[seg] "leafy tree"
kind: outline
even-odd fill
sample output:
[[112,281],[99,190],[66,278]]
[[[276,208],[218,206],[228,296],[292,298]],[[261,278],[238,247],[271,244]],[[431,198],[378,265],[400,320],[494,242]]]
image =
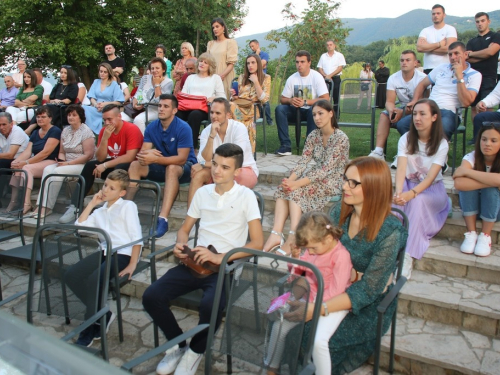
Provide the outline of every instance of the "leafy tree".
[[391,44],[386,48],[386,54],[379,59],[384,60],[386,65],[390,70],[391,74],[392,74],[400,70],[400,56],[402,51],[407,50],[413,50],[416,54],[418,60],[419,58],[423,65],[423,53],[418,53],[416,50],[416,46],[412,38],[404,37],[399,38],[391,40]]

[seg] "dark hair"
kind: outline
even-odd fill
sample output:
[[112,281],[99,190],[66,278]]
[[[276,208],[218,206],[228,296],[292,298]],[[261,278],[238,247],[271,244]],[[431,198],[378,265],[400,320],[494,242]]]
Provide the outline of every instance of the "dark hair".
[[444,13],[445,13],[445,9],[444,6],[443,6],[439,4],[435,4],[432,8],[432,10],[436,9],[437,8],[441,8],[443,12]]
[[178,101],[176,97],[172,94],[161,94],[159,97],[159,101],[164,100],[171,100],[172,102],[172,108],[177,109],[178,107]]
[[[500,123],[498,127],[492,124],[482,125],[477,136],[475,144],[475,158],[474,169],[476,170],[486,172],[486,165],[484,155],[481,150],[480,143],[482,134],[487,130],[494,130],[500,133]],[[496,155],[490,170],[491,173],[500,173],[500,151]]]
[[310,62],[311,60],[311,55],[308,51],[304,50],[300,50],[296,53],[295,57],[303,57],[303,56],[307,57],[307,61]]
[[235,165],[236,169],[241,168],[243,164],[244,157],[242,148],[238,145],[231,143],[225,143],[216,148],[214,155],[218,155],[222,157],[227,158],[232,157],[235,161]]
[[35,116],[41,115],[43,114],[47,114],[48,117],[51,118],[53,117],[50,109],[47,105],[43,105],[39,107],[38,107],[35,112]]
[[244,67],[244,71],[242,83],[244,86],[249,85],[253,85],[253,82],[249,81],[250,73],[248,69],[247,62],[249,58],[255,58],[255,59],[257,63],[257,72],[256,72],[260,85],[262,85],[264,81],[265,75],[263,71],[262,64],[262,62],[260,58],[257,54],[251,54],[246,57]]
[[479,18],[483,16],[487,16],[485,17],[489,20],[490,19],[488,14],[484,12],[478,12],[477,14],[476,12],[475,19]]
[[224,105],[225,111],[226,113],[230,113],[231,111],[231,106],[229,102],[226,98],[222,97],[218,97],[213,99],[212,103],[220,103]]
[[[224,34],[225,38],[229,39],[228,31],[227,26],[225,22],[222,18],[218,17],[216,18],[214,18],[211,22],[211,27],[212,27],[214,23],[219,23],[224,29]],[[214,40],[216,40],[216,37],[212,28],[212,35]]]
[[8,112],[0,112],[0,118],[4,117],[7,118],[9,124],[11,124],[13,122],[11,114]]
[[85,123],[86,119],[85,112],[82,106],[80,105],[74,104],[72,104],[68,106],[65,111],[67,116],[69,113],[76,112],[80,119],[81,123]]
[[108,43],[104,44],[104,48],[105,47],[109,45],[113,47],[114,48],[115,48],[113,44],[111,43]]
[[249,42],[249,46],[251,43],[255,43],[259,44],[258,40],[257,39],[253,39]]
[[164,69],[163,76],[167,75],[166,74],[167,66],[164,60],[164,59],[157,57],[153,57],[155,58],[152,58],[148,65],[149,69],[151,69],[151,64],[156,63],[160,63],[162,67],[163,71]]
[[385,64],[384,60],[379,60],[379,63]]
[[126,190],[129,186],[130,182],[130,178],[128,172],[122,169],[116,169],[111,172],[111,174],[110,172],[106,178],[112,181],[116,181],[120,182],[120,186],[122,190]]
[[159,48],[163,50],[164,55],[166,55],[166,48],[163,44],[159,44],[155,46],[155,53],[158,48],[159,50]]
[[335,40],[331,39],[327,39],[329,40],[326,40],[325,44],[329,42],[332,42],[335,46],[336,44]]
[[63,69],[63,68],[67,70],[67,83],[69,84],[73,84],[77,83],[76,73],[75,73],[73,69],[66,66],[62,66],[61,69]]
[[324,212],[316,211],[311,211],[302,215],[296,229],[296,235],[295,244],[299,247],[307,246],[310,242],[323,242],[326,236],[331,235],[335,240],[339,240],[343,232],[341,228],[334,225],[329,218]]
[[42,76],[43,78],[43,72],[41,68],[33,68],[32,70],[35,72],[39,72]]
[[456,42],[451,43],[448,48],[448,51],[450,51],[456,48],[460,48],[464,53],[466,51],[466,47],[465,44],[459,41],[454,41]]
[[119,114],[121,105],[116,104],[112,103],[105,106],[104,107],[101,112],[103,114],[105,113],[116,109],[118,112]]
[[417,57],[415,52],[412,50],[405,50],[401,52],[401,55],[410,54],[412,54],[415,58]]
[[[442,140],[445,136],[443,129],[440,109],[434,101],[429,99],[420,99],[413,107],[414,112],[417,105],[422,104],[428,104],[432,116],[437,115],[437,119],[433,122],[430,135],[430,139],[426,145],[426,152],[427,156],[432,156],[436,154],[438,150]],[[410,129],[407,136],[407,152],[411,155],[418,153],[419,149],[418,141],[419,139],[417,130],[413,122],[413,113],[412,115]]]
[[[24,90],[30,87],[33,88],[37,86],[38,84],[38,79],[33,69],[27,69],[23,74],[23,90]],[[24,79],[24,74],[26,74],[30,75],[31,79],[30,86],[27,87],[25,82]]]
[[330,101],[325,99],[322,99],[317,101],[312,105],[311,111],[317,106],[324,109],[329,112],[330,112],[334,113],[331,119],[331,125],[333,129],[338,129],[339,127],[335,114],[333,107]]

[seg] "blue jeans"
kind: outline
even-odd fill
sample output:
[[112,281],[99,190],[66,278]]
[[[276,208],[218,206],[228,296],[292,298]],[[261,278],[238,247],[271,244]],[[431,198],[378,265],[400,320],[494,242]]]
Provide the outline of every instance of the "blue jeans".
[[272,124],[273,122],[273,120],[271,116],[270,109],[270,103],[268,102],[266,102],[263,107],[264,107],[264,113],[262,113],[261,114],[261,118],[264,118],[264,114],[265,114],[266,119],[266,123],[268,124]]
[[480,129],[483,124],[483,122],[500,122],[500,112],[483,112],[476,115],[473,122],[474,126],[473,132],[474,136],[473,139],[475,140]]
[[469,191],[459,191],[459,201],[463,212],[463,216],[468,216],[479,215],[482,220],[488,222],[495,222],[500,221],[500,190],[496,187],[491,187]]
[[[288,125],[289,121],[294,124],[296,123],[297,115],[297,108],[293,106],[289,105],[285,105],[281,104],[276,107],[275,112],[275,117],[278,130],[278,135],[280,142],[281,147],[291,148],[291,142],[289,136]],[[312,113],[312,108],[304,109],[306,108],[299,108],[300,114],[300,121],[307,120],[307,136],[316,128],[313,118]]]
[[[453,111],[445,109],[441,109],[442,126],[445,134],[448,140],[452,140],[452,135],[456,128],[455,119],[455,114]],[[398,132],[402,135],[409,131],[412,115],[408,115],[402,119],[397,123],[397,128]]]

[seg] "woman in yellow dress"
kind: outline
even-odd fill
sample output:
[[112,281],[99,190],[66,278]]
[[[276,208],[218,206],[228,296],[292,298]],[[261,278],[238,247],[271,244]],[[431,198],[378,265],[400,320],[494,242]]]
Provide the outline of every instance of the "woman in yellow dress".
[[[270,97],[271,81],[270,75],[264,74],[260,57],[255,54],[250,54],[246,59],[244,74],[241,74],[238,79],[238,94],[235,90],[231,89],[232,99],[242,114],[241,122],[245,124],[248,130],[252,151],[255,152],[256,140],[256,125],[254,121],[254,112],[255,108],[253,103],[259,103],[263,105],[268,102]],[[260,117],[260,113],[257,113],[257,117]],[[233,114],[233,118],[238,117]]]
[[216,59],[216,72],[221,78],[223,82],[227,100],[230,97],[229,92],[234,75],[234,65],[237,61],[238,57],[238,48],[237,43],[234,39],[230,39],[228,33],[227,26],[222,18],[215,18],[211,24],[212,28],[213,40],[208,42],[207,51],[209,53]]

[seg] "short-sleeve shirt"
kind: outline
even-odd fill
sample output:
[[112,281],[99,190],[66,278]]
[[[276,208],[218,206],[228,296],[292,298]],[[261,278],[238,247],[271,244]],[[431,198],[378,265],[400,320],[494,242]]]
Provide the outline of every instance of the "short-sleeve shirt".
[[200,219],[198,245],[206,247],[209,245],[213,245],[219,253],[226,253],[236,247],[240,247],[246,244],[248,233],[248,223],[253,220],[260,219],[260,213],[257,201],[254,193],[246,187],[240,185],[235,182],[232,188],[221,196],[215,190],[215,184],[206,185],[198,189],[195,194],[187,215],[193,218]]
[[[491,43],[495,43],[500,45],[500,34],[491,31],[483,36],[479,35],[472,39],[468,41],[466,48],[469,51],[479,51],[488,48]],[[475,63],[471,63],[471,67],[481,73],[483,77],[487,77],[496,78],[497,64],[498,64],[499,50],[494,55]]]
[[[463,160],[468,161],[472,168],[474,168],[475,160],[475,151],[472,151],[464,156],[463,159]],[[491,168],[491,166],[485,166],[486,168],[486,172],[490,172]]]
[[11,89],[3,88],[5,89],[0,90],[0,101],[2,106],[12,106],[15,104],[15,100],[18,93],[19,89],[13,86]]
[[[268,64],[270,59],[270,58],[268,53],[261,50],[259,54],[259,56],[261,60],[265,60]],[[267,74],[267,64],[265,69],[263,69],[264,74]]]
[[37,105],[41,105],[44,91],[42,86],[41,85],[37,85],[34,89],[34,91],[28,92],[24,92],[24,88],[22,87],[20,88],[16,97],[16,99],[22,101],[29,97],[33,95],[37,95],[37,99],[34,104]]
[[[433,25],[423,29],[419,34],[419,38],[425,38],[428,43],[437,43],[445,38],[457,38],[457,34],[456,29],[452,26],[446,24],[440,29],[436,29]],[[448,62],[448,58],[446,54],[437,54],[430,52],[425,52],[424,55],[424,69],[433,69],[440,65]]]
[[86,124],[82,123],[79,128],[75,131],[71,126],[66,126],[63,130],[61,136],[61,143],[66,157],[66,161],[71,161],[76,159],[84,154],[83,145],[83,141],[90,139],[94,139],[94,133]]
[[[418,142],[419,149],[417,153],[412,155],[408,154],[407,147],[408,146],[407,139],[409,134],[408,132],[401,136],[398,145],[398,157],[406,157],[407,159],[406,178],[413,182],[419,183],[425,179],[433,163],[441,166],[445,165],[449,147],[447,141],[443,138],[435,155],[428,156],[426,152],[426,143],[419,141]],[[441,169],[434,181],[434,183],[443,179]]]
[[47,81],[43,79],[41,83],[40,84],[43,88],[43,96],[50,96],[51,93],[53,89],[53,85]]
[[[141,149],[143,142],[143,136],[139,128],[135,125],[129,122],[123,121],[123,125],[118,134],[112,133],[108,140],[108,156],[111,158],[115,158],[119,156],[125,155],[128,150]],[[98,138],[98,144],[100,144],[105,128],[104,126],[100,132]]]
[[[32,134],[30,138],[30,142],[32,143],[32,154],[36,155],[43,150],[49,138],[53,138],[60,141],[61,137],[61,131],[57,126],[52,126],[46,134],[44,138],[40,138],[39,133],[40,129],[36,129]],[[55,148],[50,155],[49,155],[43,160],[55,160],[59,153],[59,144]]]
[[[307,77],[303,77],[297,72],[291,75],[287,80],[281,96],[288,98],[297,97],[302,97],[304,100],[315,99],[325,94],[328,94],[328,90],[323,76],[316,71],[311,69]],[[305,105],[301,107],[307,109],[311,106]],[[299,90],[302,90],[302,95],[299,94]]]
[[14,125],[11,132],[7,138],[0,133],[0,153],[7,153],[10,149],[11,145],[18,145],[20,146],[17,152],[14,157],[14,159],[18,157],[26,148],[30,140],[28,136],[23,129],[16,125]]
[[407,82],[403,79],[402,71],[398,71],[390,76],[387,82],[387,90],[395,91],[397,97],[400,104],[405,105],[413,100],[414,93],[415,89],[422,80],[428,76],[415,68],[413,77]]
[[192,135],[192,131],[189,125],[184,121],[175,116],[174,117],[168,128],[164,130],[160,120],[158,119],[149,124],[146,128],[144,136],[144,142],[153,144],[155,148],[161,152],[164,157],[174,156],[178,156],[178,149],[189,148],[189,153],[187,161],[196,164],[197,160],[194,152]]
[[[232,143],[240,146],[243,150],[244,159],[242,167],[251,167],[257,177],[259,174],[258,169],[254,158],[248,134],[248,130],[244,124],[231,119],[229,119],[224,141],[223,142],[217,133],[213,140],[213,151],[214,153],[216,148],[225,143]],[[206,162],[202,155],[202,151],[205,149],[211,130],[211,124],[202,131],[200,138],[200,147],[197,158],[198,162],[204,165]]]
[[[330,74],[334,71],[340,66],[345,66],[346,64],[345,58],[343,54],[335,50],[334,53],[331,57],[328,53],[323,53],[321,56],[317,66],[319,68],[321,67],[326,75]],[[336,75],[338,76],[342,75],[342,71]]]
[[[462,107],[458,97],[457,86],[457,81],[450,63],[446,64],[443,64],[434,69],[429,73],[428,78],[434,86],[431,92],[429,99],[434,100],[438,105],[440,109],[447,109],[455,112],[457,107]],[[466,89],[477,92],[479,91],[482,79],[481,73],[471,68],[469,63],[467,63],[467,67],[463,72]]]
[[120,81],[123,81],[126,65],[125,67],[125,61],[124,59],[120,57],[117,57],[113,60],[108,60],[104,62],[108,63],[112,68],[113,69],[119,67],[123,68],[123,73],[119,75]]

